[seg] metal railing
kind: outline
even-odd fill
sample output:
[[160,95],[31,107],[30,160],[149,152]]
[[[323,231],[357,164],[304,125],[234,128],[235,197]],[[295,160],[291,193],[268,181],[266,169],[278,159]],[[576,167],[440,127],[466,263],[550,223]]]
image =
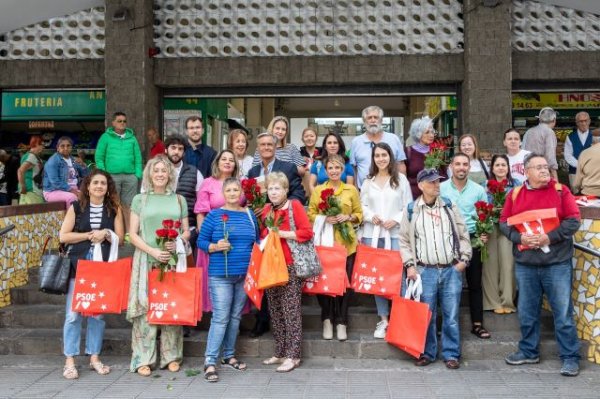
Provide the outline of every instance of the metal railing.
[[577,249],[581,251],[592,255],[600,258],[600,252],[596,250],[583,245],[578,243],[574,243],[575,250],[576,249]]
[[16,226],[13,224],[11,224],[1,229],[0,230],[0,237],[4,236],[6,234],[14,229],[15,229]]

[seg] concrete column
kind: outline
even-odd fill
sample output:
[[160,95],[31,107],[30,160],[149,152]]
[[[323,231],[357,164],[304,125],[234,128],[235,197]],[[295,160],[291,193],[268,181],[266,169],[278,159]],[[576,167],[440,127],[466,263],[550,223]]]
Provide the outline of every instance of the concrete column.
[[[127,114],[129,127],[133,128],[145,154],[149,150],[144,133],[151,126],[158,127],[159,119],[159,89],[154,85],[153,76],[154,60],[149,58],[148,51],[153,45],[153,0],[106,0],[105,58],[106,106],[106,119],[109,126],[113,112],[122,111]],[[113,21],[114,12],[124,7],[128,10],[128,15],[124,21]]]
[[511,91],[512,73],[511,58],[512,54],[511,41],[511,23],[512,0],[503,0],[495,7],[484,7],[482,0],[465,0],[463,4],[465,46],[464,51],[465,77],[462,86],[461,118],[462,126],[461,134],[470,133],[478,137],[481,148],[493,151],[499,151],[502,147],[502,132],[511,126],[512,119],[511,115],[512,107]]

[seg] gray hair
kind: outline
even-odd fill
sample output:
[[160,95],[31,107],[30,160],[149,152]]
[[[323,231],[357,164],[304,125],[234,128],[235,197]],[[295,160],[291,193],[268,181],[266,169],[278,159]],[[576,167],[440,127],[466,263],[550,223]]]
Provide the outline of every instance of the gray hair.
[[273,141],[273,145],[274,143],[276,145],[278,140],[277,137],[270,132],[269,131],[265,131],[263,132],[258,134],[256,138],[256,139],[258,143],[258,140],[264,137],[271,137]]
[[526,155],[524,159],[524,168],[527,169],[531,161],[536,158],[542,158],[546,160],[546,159],[543,155],[536,153],[532,152],[532,153]]
[[556,120],[557,113],[550,107],[543,107],[539,113],[538,118],[541,123],[550,123]]
[[379,114],[379,118],[382,119],[384,115],[383,109],[381,107],[374,105],[366,107],[362,111],[362,119],[365,120],[368,113],[375,111]]
[[241,188],[241,181],[236,177],[227,177],[223,182],[222,190],[224,193],[225,188],[230,185],[234,184]]
[[150,159],[147,163],[145,168],[144,168],[142,181],[141,185],[142,187],[141,192],[149,193],[150,191],[154,191],[154,188],[151,175],[153,169],[157,164],[161,163],[165,164],[169,177],[166,188],[168,192],[175,192],[176,188],[176,180],[175,169],[172,164],[164,154],[160,154],[155,157]]
[[412,121],[409,131],[409,135],[417,142],[421,139],[423,133],[429,129],[429,127],[433,127],[433,120],[428,116],[423,116],[422,118],[418,118]]

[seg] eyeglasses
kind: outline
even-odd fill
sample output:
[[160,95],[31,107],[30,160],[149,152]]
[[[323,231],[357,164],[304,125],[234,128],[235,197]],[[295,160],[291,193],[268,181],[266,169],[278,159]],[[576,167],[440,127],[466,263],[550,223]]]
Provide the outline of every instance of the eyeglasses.
[[585,119],[583,120],[576,120],[576,123],[587,123],[591,121],[589,119]]
[[127,123],[127,120],[115,120],[116,123]]
[[535,166],[531,166],[526,169],[535,169],[537,171],[543,171],[541,170],[549,171],[549,165],[539,165]]

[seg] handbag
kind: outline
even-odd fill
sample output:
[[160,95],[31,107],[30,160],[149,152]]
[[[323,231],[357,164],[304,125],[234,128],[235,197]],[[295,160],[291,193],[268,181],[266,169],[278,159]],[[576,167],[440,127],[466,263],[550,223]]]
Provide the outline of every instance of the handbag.
[[71,268],[71,261],[68,255],[68,250],[65,252],[63,245],[59,246],[59,250],[57,253],[49,250],[46,254],[46,248],[51,238],[49,236],[46,240],[42,251],[43,253],[39,270],[39,291],[50,294],[63,295],[67,294],[69,286],[69,279]]
[[190,268],[183,272],[169,271],[165,273],[163,280],[159,281],[159,270],[154,269],[149,272],[148,279],[148,307],[147,318],[149,324],[174,325],[185,325],[194,326],[202,319],[201,304],[201,286],[202,270],[197,268]]
[[424,351],[425,347],[428,329],[432,318],[432,313],[428,304],[420,302],[420,296],[422,292],[422,282],[418,274],[416,281],[409,280],[404,297],[396,296],[392,299],[392,304],[389,323],[385,339],[389,343],[397,347],[415,358],[419,358]]
[[278,286],[286,285],[289,280],[289,275],[279,235],[276,231],[271,230],[261,244],[264,246],[258,278],[257,288],[262,290]]
[[[310,240],[301,243],[295,240],[288,240],[287,242],[291,252],[297,277],[303,279],[318,276],[322,271],[322,266],[316,251],[312,237]],[[291,203],[288,208],[290,228],[293,231],[297,230],[293,216],[293,211]]]
[[343,296],[346,291],[348,280],[346,268],[347,251],[345,247],[339,244],[335,244],[331,247],[325,246],[316,246],[316,250],[322,265],[323,271],[317,276],[311,277],[306,279],[303,284],[303,293],[312,294],[319,294],[333,296]]

